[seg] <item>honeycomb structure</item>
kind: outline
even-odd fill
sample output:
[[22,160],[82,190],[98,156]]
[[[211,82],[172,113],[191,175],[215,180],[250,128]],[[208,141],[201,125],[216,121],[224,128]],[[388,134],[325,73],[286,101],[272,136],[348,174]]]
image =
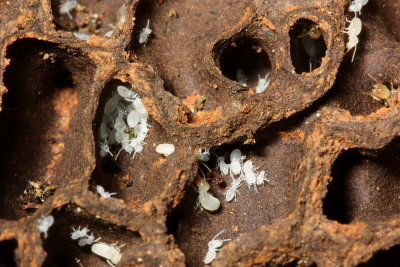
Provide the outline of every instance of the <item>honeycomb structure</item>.
[[[226,228],[223,238],[233,239],[218,252],[214,266],[396,266],[400,243],[400,95],[393,89],[390,103],[372,98],[371,91],[376,82],[397,89],[400,85],[400,25],[396,22],[400,11],[400,2],[393,0],[370,0],[359,15],[363,23],[354,62],[350,63],[353,50],[346,53],[347,36],[343,31],[355,14],[348,12],[348,0],[226,0],[83,0],[67,14],[60,11],[61,0],[0,0],[0,266],[108,266],[105,260],[71,239],[71,227],[86,226],[103,242],[125,244],[119,266],[202,266],[208,243],[216,233]],[[143,152],[133,156],[122,151],[117,160],[100,157],[99,129],[106,102],[119,85],[131,86],[140,96],[149,114],[150,129]],[[267,173],[268,182],[255,190],[243,184],[235,201],[225,202],[225,190],[232,180],[215,170],[215,154],[227,157],[234,148],[240,148],[244,155]],[[210,192],[222,202],[218,212],[200,211],[196,206],[198,191],[196,183],[205,167],[211,168],[206,174],[211,186]],[[49,215],[55,216],[47,238],[37,230],[37,219]],[[176,151],[168,158],[156,153],[155,146],[161,143],[174,144]],[[269,72],[272,81],[263,93],[255,93],[258,78]],[[146,45],[138,43],[139,36],[148,21],[152,32]],[[210,163],[202,163],[197,157],[204,148],[212,151]],[[99,184],[116,196],[101,199],[95,189]],[[305,39],[312,42],[317,52],[311,57]],[[247,80],[245,86],[238,76],[238,69],[242,70]],[[78,34],[87,34],[88,40],[77,39]],[[317,37],[311,37],[310,29],[316,29]]]

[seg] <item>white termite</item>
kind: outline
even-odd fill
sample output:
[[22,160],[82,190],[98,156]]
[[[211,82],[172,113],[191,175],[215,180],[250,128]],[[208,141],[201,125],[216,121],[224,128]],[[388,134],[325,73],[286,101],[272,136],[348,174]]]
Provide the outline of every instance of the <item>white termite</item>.
[[206,255],[204,259],[204,263],[206,264],[210,264],[216,257],[217,252],[219,248],[223,246],[224,242],[228,242],[232,240],[230,239],[225,239],[221,240],[215,239],[224,232],[225,232],[225,229],[222,230],[214,236],[212,240],[208,242],[208,250]]
[[175,146],[172,144],[158,144],[156,148],[156,152],[163,155],[167,157],[168,156],[175,152]]
[[357,45],[359,41],[358,37],[356,37],[360,34],[362,27],[362,22],[358,17],[354,17],[351,21],[346,20],[351,23],[349,25],[344,31],[342,31],[348,35],[348,41],[346,44],[347,52],[349,52],[353,47],[354,49],[354,50],[351,62],[353,62],[355,56]]
[[351,2],[348,9],[351,12],[353,12],[357,14],[357,13],[361,14],[361,10],[363,6],[367,4],[369,0],[353,0],[355,1],[351,1]]
[[101,157],[105,157],[108,153],[109,154],[113,157],[113,155],[111,151],[110,152],[110,148],[109,145],[105,143],[101,143],[100,146],[100,153]]
[[270,72],[267,72],[265,76],[263,77],[262,78],[259,74],[258,77],[258,83],[256,87],[256,93],[260,93],[264,92],[269,85],[271,80],[270,77]]
[[76,229],[72,227],[73,232],[71,234],[71,239],[75,240],[81,238],[85,237],[89,231],[90,230],[86,227],[84,227],[81,231],[81,227],[79,225],[78,229]]
[[264,180],[265,181],[269,182],[269,180],[265,178],[265,171],[262,171],[258,173],[256,177],[256,185],[262,185],[264,184]]
[[201,180],[201,181],[197,183],[198,188],[199,190],[199,194],[198,201],[204,209],[208,210],[209,211],[215,211],[219,209],[220,205],[220,201],[209,193],[207,192],[210,188],[210,186],[208,182],[204,179]]
[[100,186],[102,185],[97,185],[96,188],[97,193],[103,198],[109,198],[113,195],[115,195],[118,193],[110,193],[105,191],[104,187]]
[[89,35],[85,33],[83,33],[79,31],[74,31],[73,34],[76,38],[81,40],[86,41],[90,38],[90,35]]
[[233,200],[234,197],[236,202],[236,196],[237,190],[241,185],[242,180],[242,176],[237,179],[235,179],[231,174],[232,181],[231,185],[227,190],[225,194],[225,199],[228,203],[229,202]]
[[44,233],[44,237],[46,240],[47,236],[47,233],[49,228],[53,225],[54,221],[54,217],[52,215],[46,216],[42,215],[42,217],[37,220],[38,224],[37,227],[40,233]]
[[151,28],[149,27],[150,23],[150,21],[148,18],[147,23],[147,24],[145,28],[143,28],[139,36],[139,42],[140,44],[144,44],[144,45],[146,44],[149,37],[149,36],[152,32]]
[[75,9],[78,4],[79,3],[75,0],[62,0],[60,3],[59,8],[59,12],[62,16],[62,14],[67,14],[68,16],[71,20],[73,19],[71,14],[69,13],[74,9]]
[[130,99],[136,95],[136,93],[131,90],[131,89],[121,85],[120,85],[118,86],[117,87],[117,91],[119,96],[125,99]]
[[97,242],[102,238],[100,237],[96,239],[95,238],[95,237],[92,232],[90,235],[87,235],[79,240],[78,245],[81,246],[90,245]]
[[241,153],[242,152],[238,149],[236,149],[232,151],[230,155],[230,162],[231,160],[230,168],[232,172],[236,175],[239,175],[241,172],[242,168],[241,163],[243,162],[244,156],[242,158]]
[[140,120],[140,116],[138,112],[134,110],[133,110],[128,114],[127,119],[127,123],[130,128],[134,128],[138,124]]
[[122,255],[120,252],[120,248],[126,245],[117,246],[117,244],[109,244],[101,242],[97,242],[99,243],[94,243],[91,247],[91,251],[95,254],[104,258],[105,258],[108,264],[113,267],[120,262]]
[[244,179],[248,184],[250,186],[254,184],[255,186],[256,182],[256,173],[255,175],[253,164],[251,160],[247,160],[243,165]]
[[229,165],[225,163],[225,160],[223,156],[219,156],[218,158],[217,156],[218,166],[219,168],[221,173],[224,175],[227,175],[229,171]]

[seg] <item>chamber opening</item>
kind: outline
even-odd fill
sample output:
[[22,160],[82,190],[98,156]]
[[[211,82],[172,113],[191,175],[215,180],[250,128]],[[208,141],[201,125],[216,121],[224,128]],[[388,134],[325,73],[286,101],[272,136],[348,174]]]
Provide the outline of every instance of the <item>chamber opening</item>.
[[381,221],[391,216],[396,216],[400,213],[400,209],[397,202],[400,189],[400,157],[397,152],[400,148],[400,138],[395,138],[392,142],[385,147],[378,150],[356,149],[345,151],[340,155],[333,165],[331,173],[332,180],[328,187],[328,192],[324,200],[323,207],[324,214],[330,219],[345,224],[351,223],[353,221]]
[[217,45],[217,49],[214,53],[216,56],[215,60],[223,75],[231,80],[238,82],[241,86],[249,88],[256,88],[260,79],[264,78],[268,75],[269,77],[271,70],[271,64],[267,54],[258,41],[251,38],[246,38],[242,37],[227,41],[221,44]]
[[18,242],[14,239],[10,239],[12,240],[7,240],[0,242],[0,266],[8,267],[12,267],[17,266],[17,263],[15,257],[15,250],[18,246]]
[[400,245],[396,245],[387,250],[383,250],[379,251],[375,254],[373,256],[370,260],[365,263],[362,263],[357,266],[361,267],[369,267],[378,266],[393,267],[398,266],[398,257],[400,254]]
[[322,58],[325,57],[327,48],[321,31],[317,24],[309,20],[305,19],[300,19],[292,26],[289,32],[290,38],[290,50],[292,63],[295,69],[296,73],[300,74],[304,72],[311,72],[316,69],[320,67],[322,63]]

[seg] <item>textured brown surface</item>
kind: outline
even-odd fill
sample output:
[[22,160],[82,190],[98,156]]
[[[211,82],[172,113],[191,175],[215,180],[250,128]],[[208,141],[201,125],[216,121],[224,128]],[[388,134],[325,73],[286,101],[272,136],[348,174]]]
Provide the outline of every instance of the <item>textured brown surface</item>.
[[[352,15],[347,12],[348,0],[264,0],[254,1],[170,0],[126,1],[126,23],[109,38],[102,37],[117,20],[117,12],[123,1],[99,0],[78,1],[87,9],[72,12],[73,20],[57,12],[59,1],[37,0],[0,1],[0,152],[0,266],[79,266],[76,259],[84,266],[108,266],[106,262],[70,239],[71,227],[87,226],[106,243],[126,244],[120,266],[201,266],[207,250],[207,243],[219,230],[226,229],[222,237],[233,239],[218,252],[214,266],[355,266],[366,262],[367,266],[397,265],[400,240],[400,138],[400,107],[397,99],[388,107],[368,96],[374,83],[369,74],[386,84],[399,85],[400,45],[399,2],[395,0],[371,0],[362,10],[363,27],[354,63],[350,63],[352,51],[346,54],[343,30]],[[105,102],[115,86],[128,83],[141,96],[150,116],[150,130],[143,153],[134,156],[122,153],[116,162],[100,158],[97,134]],[[228,203],[222,200],[231,178],[221,176],[215,169],[210,174],[196,159],[199,150],[207,148],[228,158],[233,148],[238,148],[268,175],[269,182],[255,190],[243,184],[235,201]],[[326,44],[326,56],[321,59],[321,65],[308,73],[308,60],[298,39],[312,24],[317,24],[322,31],[321,44]],[[198,168],[206,172],[213,195],[221,200],[221,209],[215,213],[196,210]],[[56,219],[45,241],[36,229],[37,219],[51,213]],[[268,69],[272,70],[270,87],[262,94],[254,94],[258,74],[264,74]],[[151,22],[152,34],[146,46],[139,45],[138,36],[148,18]],[[166,159],[154,151],[158,143],[173,143],[177,150]],[[249,78],[247,88],[235,81],[235,72],[240,66]],[[98,183],[117,196],[102,200],[94,191]],[[79,28],[93,36],[87,41],[79,41],[71,33]],[[195,110],[192,100],[207,96],[201,111]],[[173,9],[177,11],[177,18],[167,15]],[[29,181],[39,186],[38,192]]]

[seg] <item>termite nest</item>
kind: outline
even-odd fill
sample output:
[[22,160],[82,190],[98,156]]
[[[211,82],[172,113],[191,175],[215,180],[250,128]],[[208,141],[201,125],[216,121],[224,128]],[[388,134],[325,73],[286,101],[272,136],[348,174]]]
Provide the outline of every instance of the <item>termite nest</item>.
[[[384,0],[226,1],[201,0],[181,1],[151,0],[60,0],[0,1],[0,95],[1,99],[0,122],[0,266],[107,266],[107,260],[118,266],[200,266],[210,263],[217,266],[346,266],[374,266],[396,264],[399,251],[399,160],[400,110],[398,93],[400,57],[398,16],[400,5],[395,1]],[[139,110],[146,109],[147,121],[141,121]],[[148,133],[139,138],[142,128],[137,125],[148,126]],[[106,105],[116,104],[107,115],[104,121]]]

